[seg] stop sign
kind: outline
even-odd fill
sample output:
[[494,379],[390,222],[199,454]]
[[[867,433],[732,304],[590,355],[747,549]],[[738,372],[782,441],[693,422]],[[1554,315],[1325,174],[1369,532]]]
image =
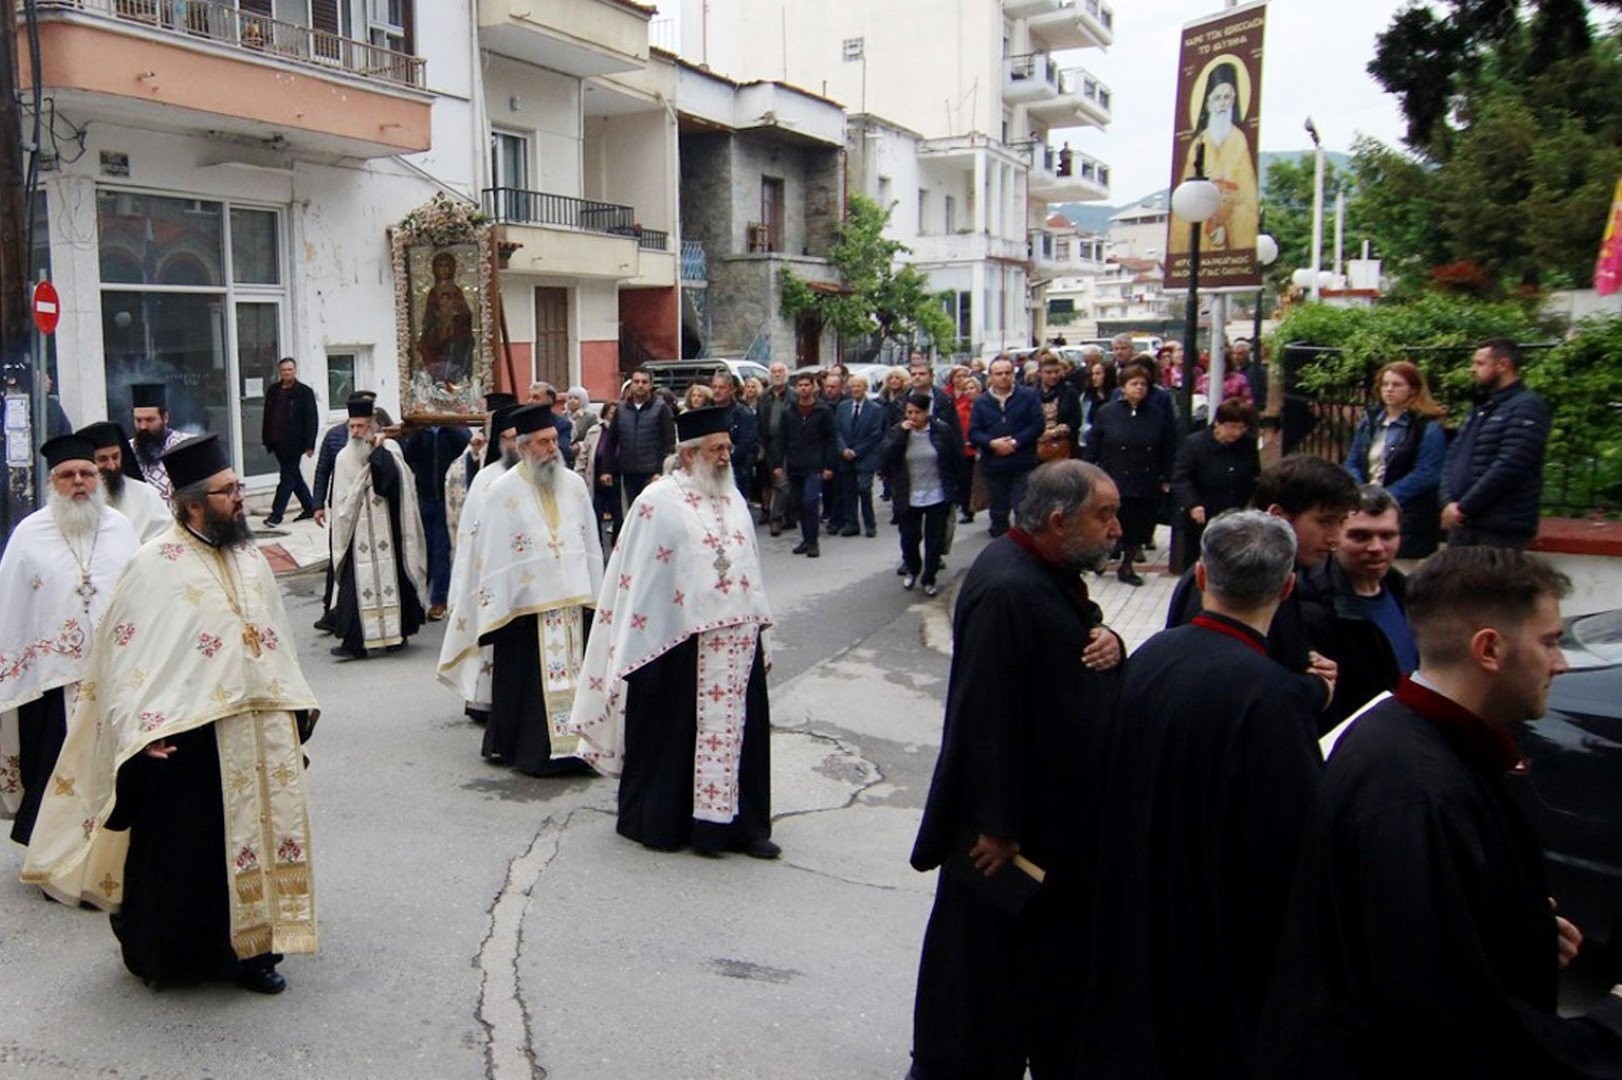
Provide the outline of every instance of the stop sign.
[[47,335],[52,334],[58,325],[60,312],[60,303],[58,294],[49,281],[41,281],[34,287],[32,305],[33,318],[39,333]]

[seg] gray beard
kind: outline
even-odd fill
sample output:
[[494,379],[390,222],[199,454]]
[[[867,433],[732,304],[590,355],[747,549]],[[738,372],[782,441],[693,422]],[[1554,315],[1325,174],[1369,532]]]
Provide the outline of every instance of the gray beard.
[[99,488],[91,492],[86,500],[78,501],[69,496],[63,496],[53,486],[48,492],[48,505],[54,519],[62,533],[70,540],[82,539],[94,535],[99,528],[101,511],[104,504]]
[[537,489],[549,493],[555,493],[561,468],[560,459],[555,456],[543,462],[530,461],[529,466],[529,474],[531,481]]
[[687,469],[688,485],[705,495],[718,498],[728,495],[733,488],[733,477],[730,465],[717,465],[699,458]]
[[1207,128],[1207,134],[1212,144],[1221,144],[1226,140],[1233,128],[1232,117],[1230,113],[1213,113],[1209,118]]

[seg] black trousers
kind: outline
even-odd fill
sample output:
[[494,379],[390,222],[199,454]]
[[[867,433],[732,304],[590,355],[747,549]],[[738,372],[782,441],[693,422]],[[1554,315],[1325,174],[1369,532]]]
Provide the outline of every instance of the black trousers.
[[[925,586],[935,584],[944,550],[947,528],[953,505],[948,499],[925,507],[902,506],[897,510],[902,556],[908,575],[918,576],[922,571],[922,581]],[[918,551],[922,539],[923,555],[921,560]]]
[[312,495],[303,477],[300,465],[302,453],[295,448],[289,453],[278,448],[274,451],[279,467],[279,478],[272,505],[272,518],[282,519],[290,498],[297,498],[302,512],[311,512],[315,507]]

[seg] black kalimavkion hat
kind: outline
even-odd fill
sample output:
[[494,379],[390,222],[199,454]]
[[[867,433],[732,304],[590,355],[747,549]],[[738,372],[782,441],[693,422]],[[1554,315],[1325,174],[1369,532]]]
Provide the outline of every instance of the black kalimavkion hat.
[[49,440],[42,445],[40,451],[45,458],[49,469],[53,470],[63,462],[81,460],[93,462],[95,446],[91,439],[79,434],[67,434]]
[[167,388],[165,384],[159,383],[131,384],[130,389],[132,408],[142,408],[153,407],[161,409],[167,408]]
[[189,438],[179,443],[161,456],[169,478],[177,490],[207,479],[231,467],[226,451],[217,434],[206,434]]
[[690,410],[677,416],[676,420],[678,441],[684,442],[713,434],[728,432],[731,409],[727,407],[712,406]]

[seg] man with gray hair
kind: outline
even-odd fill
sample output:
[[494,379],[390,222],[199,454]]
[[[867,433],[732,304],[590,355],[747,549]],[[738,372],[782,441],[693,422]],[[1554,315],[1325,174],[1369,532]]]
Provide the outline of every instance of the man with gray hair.
[[1113,717],[1097,818],[1100,866],[1090,918],[1091,966],[1082,1017],[1081,1055],[1090,1077],[1249,1075],[1279,929],[1321,770],[1315,725],[1325,678],[1291,672],[1267,656],[1265,635],[1279,603],[1293,588],[1296,539],[1287,521],[1253,509],[1220,515],[1205,530],[1196,576],[1204,609],[1191,623],[1156,634],[1132,656]]
[[[1106,473],[1091,464],[1067,458],[1032,470],[1012,528],[985,548],[967,573],[954,611],[952,661],[941,750],[911,861],[917,871],[941,870],[922,951],[915,1002],[912,1075],[916,1078],[1022,1076],[1028,1064],[1035,1077],[1074,1075],[1074,1019],[1080,1014],[1086,924],[1076,914],[1085,908],[1094,837],[1092,812],[1103,744],[1099,739],[1118,689],[1123,646],[1088,595],[1081,571],[1099,564],[1120,534],[1118,492]],[[1032,889],[1036,893],[1021,905],[1008,896]]]

